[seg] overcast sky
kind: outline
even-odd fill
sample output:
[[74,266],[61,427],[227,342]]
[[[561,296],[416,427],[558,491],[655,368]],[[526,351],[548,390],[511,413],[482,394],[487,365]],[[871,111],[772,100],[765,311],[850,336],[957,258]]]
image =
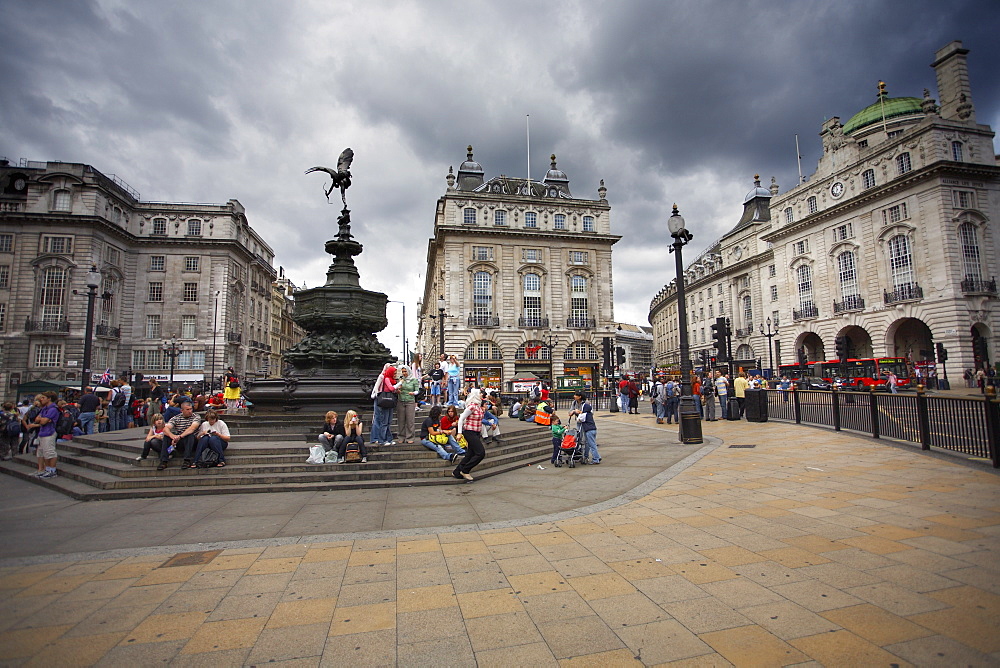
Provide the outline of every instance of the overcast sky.
[[[355,150],[354,184],[348,193],[355,235],[366,247],[359,259],[363,286],[407,303],[407,337],[413,341],[436,200],[445,191],[448,166],[458,167],[470,142],[487,175],[525,175],[525,115],[531,116],[531,176],[541,178],[554,151],[576,197],[595,198],[599,179],[606,181],[614,232],[623,236],[613,251],[616,319],[646,326],[649,301],[674,274],[665,221],[676,201],[695,237],[685,254],[690,260],[735,223],[756,171],[766,187],[774,175],[783,192],[797,183],[794,134],[800,134],[803,172],[811,174],[820,155],[818,132],[825,117],[846,119],[875,100],[877,80],[886,80],[890,96],[936,95],[933,51],[957,38],[970,50],[970,73],[978,120],[1000,128],[1000,1],[809,1],[483,2],[176,0],[0,1],[0,156],[85,163],[117,175],[151,201],[243,202],[251,225],[272,245],[279,263],[296,284],[321,285],[330,259],[321,248],[335,232],[336,211],[323,197],[324,176],[302,172],[315,165],[333,166],[345,146]],[[400,306],[390,304],[390,326],[379,338],[400,353]]]

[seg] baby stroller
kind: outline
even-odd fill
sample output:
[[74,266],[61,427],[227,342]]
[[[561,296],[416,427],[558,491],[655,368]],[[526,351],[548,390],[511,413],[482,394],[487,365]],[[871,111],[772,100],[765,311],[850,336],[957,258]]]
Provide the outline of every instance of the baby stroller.
[[570,417],[570,419],[564,435],[560,452],[557,459],[556,466],[560,467],[564,465],[570,468],[574,468],[577,462],[582,461],[584,454],[584,441],[578,429],[576,416]]

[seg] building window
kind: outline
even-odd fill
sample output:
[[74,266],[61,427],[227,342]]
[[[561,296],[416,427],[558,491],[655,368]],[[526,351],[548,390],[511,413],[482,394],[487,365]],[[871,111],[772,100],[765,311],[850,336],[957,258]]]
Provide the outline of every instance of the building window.
[[776,265],[773,264],[768,266],[768,274],[769,278],[772,278],[776,277]]
[[185,260],[185,271],[190,272],[200,272],[200,258],[198,257],[187,256],[184,260]]
[[958,141],[953,141],[951,144],[952,153],[952,157],[954,161],[962,162],[964,159],[963,144]]
[[198,282],[185,282],[183,290],[183,301],[188,302],[194,302],[198,301]]
[[541,261],[541,249],[524,249],[524,262],[537,262]]
[[123,211],[119,207],[115,206],[112,210],[112,222],[116,224],[120,224],[121,222]]
[[497,226],[507,226],[507,212],[504,210],[496,210],[494,213],[494,224]]
[[770,287],[770,297],[771,301],[777,301],[778,299],[778,287],[773,285],[771,286]]
[[148,314],[146,317],[145,338],[150,339],[157,339],[161,338],[162,327],[161,329],[162,318],[160,314]]
[[13,234],[0,234],[0,252],[7,252],[5,253],[13,252]]
[[793,245],[793,251],[795,255],[802,255],[808,253],[809,250],[808,239],[804,239],[796,242]]
[[539,274],[529,273],[524,276],[523,285],[525,292],[540,292],[540,278]]
[[752,298],[749,294],[743,297],[743,318],[745,327],[752,328]]
[[54,210],[59,211],[70,211],[71,207],[72,199],[70,191],[66,190],[57,190],[54,194]]
[[868,169],[862,173],[862,181],[863,189],[868,189],[874,187],[876,184],[875,173],[873,169]]
[[149,271],[165,271],[165,256],[150,256]]
[[846,251],[837,256],[838,273],[841,295],[845,302],[859,295],[855,255],[853,251]]
[[465,208],[463,211],[463,224],[468,225],[476,225],[477,221],[477,212],[475,208]]
[[6,303],[0,303],[0,331],[5,331],[5,325]]
[[981,278],[981,270],[980,251],[977,236],[976,227],[971,223],[966,222],[959,226],[959,234],[962,246],[962,255],[964,271],[964,277],[967,279],[978,280]]
[[73,237],[69,236],[43,236],[42,241],[42,252],[50,254],[72,254],[73,250]]
[[897,172],[900,176],[912,170],[910,155],[907,151],[896,157],[896,164]]
[[133,350],[132,361],[133,369],[156,370],[161,370],[166,368],[167,357],[163,355],[161,350],[156,349],[152,350]]
[[42,272],[41,281],[40,301],[41,307],[41,316],[44,323],[55,323],[63,321],[66,283],[66,270],[61,267],[49,267]]
[[586,320],[589,314],[587,286],[587,278],[580,276],[573,276],[571,279],[571,315],[574,321],[578,323]]
[[197,316],[193,315],[183,315],[181,318],[181,331],[180,338],[185,339],[193,339],[197,338],[197,327],[196,329]]
[[35,367],[44,368],[61,367],[62,357],[62,344],[37,344],[35,350]]
[[887,138],[891,139],[904,133],[902,132],[905,132],[901,129],[898,130],[896,130],[887,132]]
[[713,289],[710,285],[707,289],[707,299],[711,299],[713,295]]
[[148,294],[147,301],[152,302],[163,302],[163,282],[149,282],[148,287]]
[[493,247],[473,246],[473,257],[475,261],[493,261]]
[[187,231],[187,236],[201,236],[202,232],[202,221],[198,219],[191,219],[187,221],[188,228]]
[[848,223],[834,228],[833,241],[837,242],[852,238],[853,238],[853,227],[852,223]]
[[525,228],[537,228],[537,212],[525,212]]
[[567,348],[565,358],[573,360],[595,360],[599,359],[597,352],[597,348],[591,343],[584,341],[575,341]]
[[867,148],[868,146],[868,139],[858,140],[858,147],[861,148]]
[[595,232],[595,224],[594,217],[590,216],[583,216],[583,232]]
[[119,249],[112,246],[105,246],[103,255],[105,263],[115,266],[121,266],[121,252]]
[[100,308],[100,324],[106,326],[110,326],[115,307],[115,300],[118,294],[117,281],[114,276],[109,275],[102,278],[101,295],[109,295],[101,299]]
[[724,302],[719,300],[718,305],[718,312],[720,316],[724,314]]
[[794,219],[792,207],[786,207],[784,210],[786,224],[792,223]]
[[772,311],[771,317],[773,326],[776,328],[780,325],[779,319],[780,311]]
[[714,315],[714,309],[713,307],[710,303],[708,306],[708,317],[713,319]]
[[487,272],[476,272],[473,279],[473,316],[488,316],[492,315],[492,276]]
[[465,359],[470,360],[497,360],[502,359],[502,352],[499,346],[495,342],[488,340],[478,340],[469,345],[465,352]]
[[894,289],[909,287],[914,281],[914,277],[911,248],[909,237],[905,235],[896,235],[888,240],[890,266],[892,281]]
[[167,220],[162,218],[157,218],[152,220],[152,235],[166,235],[167,231]]
[[812,196],[807,199],[807,203],[808,211],[811,214],[816,213],[818,209],[817,200],[816,196]]
[[583,251],[570,251],[570,263],[574,265],[584,265],[588,264],[588,253]]
[[906,203],[902,203],[888,208],[882,211],[883,219],[883,224],[889,224],[898,222],[908,217],[907,207]]
[[813,286],[811,272],[811,267],[808,265],[800,265],[797,270],[797,283],[800,308],[805,311],[810,310],[813,306]]
[[[205,351],[181,351],[177,358],[176,368],[189,370],[194,369],[203,369],[205,366]],[[256,366],[253,368],[260,368]]]
[[955,208],[970,209],[975,208],[974,191],[955,190],[953,199]]
[[554,219],[554,229],[559,230],[564,230],[566,227],[566,216],[563,214],[555,214]]
[[10,274],[10,266],[4,265],[0,267],[0,288],[9,288]]

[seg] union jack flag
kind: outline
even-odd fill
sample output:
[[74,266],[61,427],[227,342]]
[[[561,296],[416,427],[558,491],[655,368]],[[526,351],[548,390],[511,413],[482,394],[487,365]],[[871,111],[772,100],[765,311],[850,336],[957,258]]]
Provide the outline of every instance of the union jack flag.
[[106,386],[112,381],[112,375],[109,367],[102,375],[98,384]]

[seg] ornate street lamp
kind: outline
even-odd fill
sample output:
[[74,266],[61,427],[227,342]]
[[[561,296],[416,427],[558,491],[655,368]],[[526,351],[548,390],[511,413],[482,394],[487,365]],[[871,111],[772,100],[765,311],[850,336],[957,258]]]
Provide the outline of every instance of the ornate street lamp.
[[690,357],[682,249],[693,237],[685,227],[685,222],[674,203],[672,214],[668,220],[668,229],[674,241],[669,250],[675,253],[678,315],[682,395],[680,405],[679,440],[683,443],[695,444],[703,442],[702,434],[701,419],[691,392],[691,380],[692,366]]
[[100,285],[102,276],[93,264],[86,276],[87,298],[87,308],[83,360],[83,370],[81,380],[81,396],[85,391],[86,387],[90,384],[92,376],[91,370],[92,354],[92,344],[94,324],[94,313],[97,290]]
[[766,320],[766,333],[764,324],[760,325],[760,334],[767,337],[769,346],[770,364],[769,372],[772,379],[774,376],[774,367],[773,344],[772,339],[778,335],[778,326],[776,323],[772,332],[772,320],[768,317]]
[[446,316],[445,313],[447,303],[443,295],[440,295],[437,301],[439,316],[438,314],[439,321],[440,351],[440,355],[445,355],[445,333],[444,320]]
[[181,354],[183,348],[183,344],[177,341],[175,336],[172,336],[170,341],[164,341],[160,348],[170,359],[170,370],[169,391],[174,393],[174,375],[176,358]]

